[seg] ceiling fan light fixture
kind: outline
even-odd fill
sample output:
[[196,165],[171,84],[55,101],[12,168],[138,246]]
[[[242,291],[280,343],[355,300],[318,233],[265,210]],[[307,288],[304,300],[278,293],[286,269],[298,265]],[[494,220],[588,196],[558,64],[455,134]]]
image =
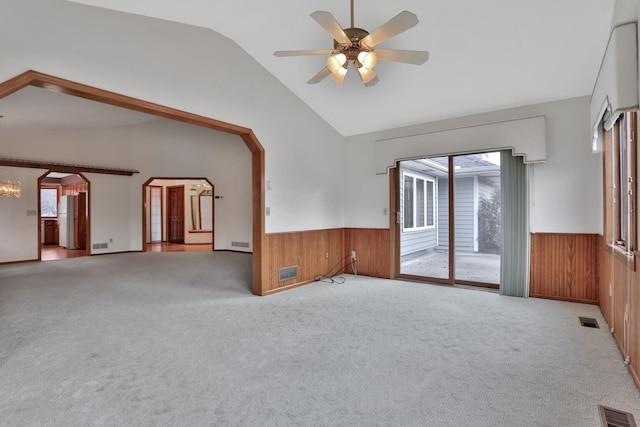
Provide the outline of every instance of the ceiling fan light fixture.
[[338,73],[345,63],[346,63],[347,59],[346,55],[342,53],[337,53],[339,54],[332,55],[327,58],[326,63],[327,68],[332,72],[332,74]]
[[416,15],[407,11],[403,11],[379,27],[371,33],[364,29],[355,27],[354,20],[354,0],[350,0],[351,6],[351,26],[344,29],[330,12],[316,11],[310,15],[333,39],[333,50],[315,50],[275,51],[274,55],[279,57],[288,56],[321,55],[329,54],[324,68],[306,82],[310,84],[315,84],[330,76],[333,81],[342,84],[351,61],[358,71],[363,82],[367,87],[377,84],[379,80],[374,69],[379,59],[380,60],[420,65],[427,61],[429,52],[423,51],[388,49],[374,49],[378,45],[418,24],[418,19]]
[[372,69],[368,69],[363,66],[357,69],[363,83],[366,84],[372,81],[377,75],[377,73]]
[[343,84],[346,74],[348,70],[342,66],[339,66],[338,69],[330,74],[330,78],[335,82],[339,84]]
[[366,69],[371,70],[377,65],[378,59],[377,54],[373,51],[362,51],[359,53],[357,58],[359,63]]

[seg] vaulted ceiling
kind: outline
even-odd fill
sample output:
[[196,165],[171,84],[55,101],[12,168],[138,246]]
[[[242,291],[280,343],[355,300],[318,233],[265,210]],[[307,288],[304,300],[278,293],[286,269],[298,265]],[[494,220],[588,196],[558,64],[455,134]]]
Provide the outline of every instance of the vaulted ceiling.
[[[308,15],[315,10],[330,11],[344,27],[349,27],[350,9],[349,0],[309,0],[305,1],[273,0],[216,1],[192,0],[173,1],[165,0],[75,0],[80,3],[212,29],[233,40],[344,136],[477,113],[591,94],[608,38],[615,0],[457,0],[435,1],[413,0],[355,0],[355,26],[371,31],[405,9],[415,13],[420,21],[418,25],[380,45],[386,48],[430,51],[430,59],[421,66],[380,61],[376,68],[380,81],[375,87],[364,87],[352,69],[341,87],[327,78],[317,85],[307,85],[306,81],[324,67],[325,56],[275,58],[272,53],[277,50],[316,49],[332,49],[332,39]],[[12,96],[19,104],[20,96],[35,97],[38,92]],[[2,108],[11,106],[7,97]],[[111,113],[100,111],[105,120]],[[138,116],[127,120],[145,120]]]

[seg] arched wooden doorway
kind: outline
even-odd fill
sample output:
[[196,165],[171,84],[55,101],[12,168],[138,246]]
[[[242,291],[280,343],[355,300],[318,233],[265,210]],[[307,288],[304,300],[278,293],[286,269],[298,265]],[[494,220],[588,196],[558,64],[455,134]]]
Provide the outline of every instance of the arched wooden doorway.
[[[263,250],[265,230],[265,187],[264,183],[265,157],[264,149],[251,129],[186,112],[97,88],[30,70],[0,84],[0,99],[5,97],[27,86],[33,86],[137,111],[240,136],[252,154],[252,193],[253,243],[252,292],[257,295],[265,295],[266,276],[266,268],[263,264]],[[0,158],[0,165],[19,166],[20,160],[13,159],[5,165]]]

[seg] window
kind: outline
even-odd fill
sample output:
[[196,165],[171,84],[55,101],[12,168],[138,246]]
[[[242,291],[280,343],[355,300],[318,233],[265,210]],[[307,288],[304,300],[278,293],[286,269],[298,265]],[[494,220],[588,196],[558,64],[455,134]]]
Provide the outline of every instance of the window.
[[57,218],[58,200],[58,188],[41,188],[40,193],[40,207],[41,217],[46,218]]
[[435,226],[435,186],[434,181],[429,178],[403,173],[403,200],[404,204],[403,209],[403,230],[407,231],[431,228]]
[[606,203],[605,210],[605,231],[608,243],[612,244],[624,251],[630,252],[636,249],[636,220],[635,211],[636,161],[635,157],[637,144],[635,133],[637,122],[636,113],[625,113],[618,118],[611,130],[604,132],[605,138],[604,142]]

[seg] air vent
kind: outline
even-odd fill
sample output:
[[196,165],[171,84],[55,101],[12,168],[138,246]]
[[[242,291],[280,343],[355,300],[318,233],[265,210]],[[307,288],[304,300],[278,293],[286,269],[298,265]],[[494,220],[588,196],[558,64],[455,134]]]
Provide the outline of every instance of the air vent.
[[279,282],[282,282],[294,279],[297,279],[298,275],[298,266],[291,266],[293,267],[288,267],[280,269],[279,270]]
[[108,243],[94,243],[93,245],[92,243],[92,248],[95,249],[101,249],[108,248]]
[[249,243],[247,242],[239,242],[231,241],[232,247],[236,247],[249,248]]
[[579,317],[580,323],[582,326],[592,328],[599,328],[598,321],[594,318]]
[[603,427],[637,427],[633,415],[627,412],[622,411],[615,409],[599,405],[599,409],[601,417]]

